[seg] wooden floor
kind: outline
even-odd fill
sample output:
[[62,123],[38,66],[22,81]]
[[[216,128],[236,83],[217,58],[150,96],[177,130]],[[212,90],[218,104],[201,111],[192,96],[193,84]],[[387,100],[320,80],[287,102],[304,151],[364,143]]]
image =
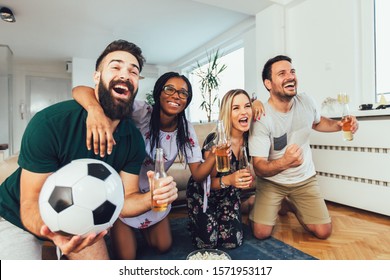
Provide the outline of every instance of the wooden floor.
[[[369,212],[341,205],[335,203],[327,202],[329,211],[332,218],[333,232],[331,236],[326,240],[320,240],[307,233],[301,226],[294,215],[290,213],[286,216],[280,216],[273,233],[273,237],[286,243],[312,256],[322,260],[390,260],[390,217]],[[171,218],[187,216],[186,209],[183,207],[174,209],[171,214]],[[246,215],[243,220],[246,224],[248,220]]]

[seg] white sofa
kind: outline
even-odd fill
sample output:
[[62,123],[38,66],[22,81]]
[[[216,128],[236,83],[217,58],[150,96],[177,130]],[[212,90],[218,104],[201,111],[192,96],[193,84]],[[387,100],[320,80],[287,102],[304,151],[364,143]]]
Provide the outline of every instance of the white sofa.
[[4,160],[0,161],[0,184],[10,175],[16,170],[18,166],[17,161],[18,157],[16,156],[12,156],[10,157],[9,157]]
[[[181,205],[185,203],[186,195],[186,189],[188,181],[191,175],[188,165],[186,168],[184,163],[180,163],[178,158],[168,171],[167,173],[172,176],[177,184],[178,192],[178,199],[172,205]],[[213,122],[208,123],[199,123],[193,124],[198,140],[200,147],[202,147],[204,141],[208,134],[215,129],[217,123]]]

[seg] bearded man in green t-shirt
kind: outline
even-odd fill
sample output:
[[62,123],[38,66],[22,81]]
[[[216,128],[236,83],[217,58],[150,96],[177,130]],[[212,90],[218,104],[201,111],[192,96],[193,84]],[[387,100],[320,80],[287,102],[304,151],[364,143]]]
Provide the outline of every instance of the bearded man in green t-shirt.
[[[98,152],[86,149],[86,121],[87,113],[78,103],[73,100],[62,102],[49,107],[37,113],[28,124],[22,139],[21,149],[18,161],[19,167],[0,187],[0,259],[42,259],[42,240],[51,240],[68,259],[109,259],[108,251],[103,237],[107,234],[107,229],[99,234],[91,234],[86,237],[78,236],[66,236],[53,232],[44,224],[40,215],[38,201],[40,191],[48,176],[73,160],[83,158],[96,158],[104,161],[113,167],[121,176],[126,194],[138,184],[138,175],[145,156],[145,146],[142,136],[129,117],[134,99],[137,93],[140,74],[145,60],[139,47],[122,39],[110,43],[97,60],[94,77],[95,85],[95,94],[106,114],[110,118],[112,130],[116,144],[110,154],[100,157]],[[166,185],[175,188],[172,176],[166,180]],[[126,200],[121,214],[128,215]]]

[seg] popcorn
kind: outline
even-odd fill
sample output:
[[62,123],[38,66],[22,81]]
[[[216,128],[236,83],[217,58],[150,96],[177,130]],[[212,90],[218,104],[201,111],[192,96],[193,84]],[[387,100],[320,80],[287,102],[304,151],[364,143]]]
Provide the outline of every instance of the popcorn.
[[221,251],[221,253],[215,252],[207,252],[209,251],[201,252],[200,251],[188,257],[188,260],[230,260],[230,259],[225,253]]

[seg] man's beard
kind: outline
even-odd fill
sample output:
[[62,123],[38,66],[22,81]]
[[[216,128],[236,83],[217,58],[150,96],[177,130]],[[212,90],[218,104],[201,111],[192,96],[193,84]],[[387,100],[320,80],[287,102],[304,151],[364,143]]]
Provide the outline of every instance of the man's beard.
[[284,90],[284,84],[286,84],[285,82],[282,86],[282,90],[280,91],[276,91],[275,94],[279,100],[283,101],[284,102],[290,102],[297,94],[297,89],[296,87],[293,93],[292,93],[285,91]]
[[119,99],[115,99],[111,92],[116,83],[123,83],[123,81],[111,81],[107,89],[103,82],[100,78],[98,89],[99,100],[102,107],[106,116],[113,120],[118,120],[130,117],[133,110],[133,103],[138,90],[134,91],[134,86],[128,81],[125,82],[130,92],[130,98],[127,100]]
[[297,92],[296,91],[292,94],[288,94],[284,92],[276,92],[275,94],[277,98],[281,101],[285,102],[289,102],[296,96]]

